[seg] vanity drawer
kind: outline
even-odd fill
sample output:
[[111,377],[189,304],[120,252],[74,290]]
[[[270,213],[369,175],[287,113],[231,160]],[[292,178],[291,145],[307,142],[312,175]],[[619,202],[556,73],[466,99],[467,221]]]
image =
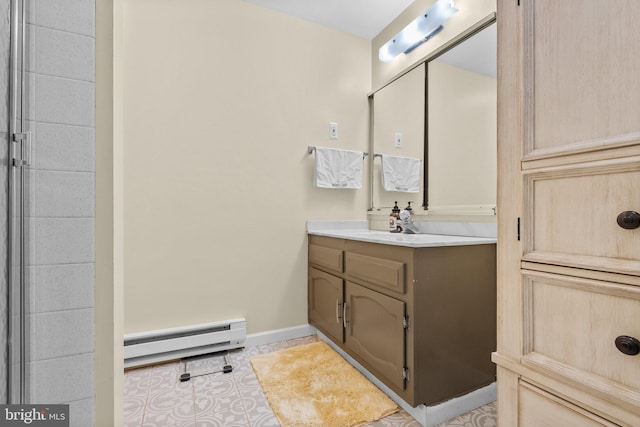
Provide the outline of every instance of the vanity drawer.
[[346,252],[346,273],[352,278],[357,279],[389,289],[401,293],[405,293],[405,263],[376,257],[349,252]]
[[[624,353],[616,347],[616,338],[625,336],[640,339],[640,288],[555,274],[541,273],[524,270],[523,275],[525,306],[525,354],[522,363],[552,372],[624,400],[630,395],[640,398],[640,355],[630,355]],[[633,351],[633,343],[627,344]]]
[[344,251],[340,249],[331,248],[314,244],[309,244],[309,263],[325,267],[334,271],[343,272],[344,261]]

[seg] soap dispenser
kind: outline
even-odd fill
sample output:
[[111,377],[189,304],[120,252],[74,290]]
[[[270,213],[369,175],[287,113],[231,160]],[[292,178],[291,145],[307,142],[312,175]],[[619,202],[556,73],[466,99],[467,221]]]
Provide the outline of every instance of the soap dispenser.
[[398,233],[402,232],[402,230],[400,218],[400,209],[397,204],[397,201],[396,201],[389,218],[389,231],[393,233]]
[[406,226],[413,222],[413,211],[411,207],[411,202],[408,202],[408,204],[406,208],[400,213],[401,224],[406,228]]
[[409,200],[407,207],[404,209],[409,212],[411,216],[412,219],[413,217],[413,210],[411,206],[411,202]]
[[410,204],[412,202],[408,202],[408,206],[400,213],[400,222],[402,229],[403,233],[412,234],[418,233],[418,230],[413,221],[413,211]]

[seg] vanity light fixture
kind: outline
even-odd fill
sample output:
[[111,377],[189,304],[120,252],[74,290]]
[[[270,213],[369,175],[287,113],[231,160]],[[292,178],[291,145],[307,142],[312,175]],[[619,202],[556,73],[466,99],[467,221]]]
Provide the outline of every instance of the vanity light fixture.
[[383,62],[389,62],[402,53],[408,53],[435,35],[442,30],[447,19],[454,15],[459,10],[454,7],[453,0],[437,0],[431,7],[408,25],[399,33],[385,44],[379,50],[379,60]]

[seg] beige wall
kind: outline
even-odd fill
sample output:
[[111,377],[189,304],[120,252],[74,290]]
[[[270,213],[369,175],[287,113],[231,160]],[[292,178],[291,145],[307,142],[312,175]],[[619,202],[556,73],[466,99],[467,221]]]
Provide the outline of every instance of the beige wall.
[[[192,0],[187,3],[177,0],[124,0],[123,55],[124,172],[124,229],[125,333],[135,332],[245,316],[249,334],[306,323],[306,219],[366,219],[368,181],[362,190],[332,190],[313,188],[313,157],[306,154],[307,144],[367,151],[368,110],[366,93],[371,89],[370,41],[236,0]],[[339,122],[339,140],[328,140],[328,122]]]
[[425,12],[436,0],[416,0],[388,26],[374,38],[371,45],[372,77],[372,87],[376,89],[414,65],[421,62],[444,44],[459,34],[496,11],[496,0],[455,0],[454,5],[460,10],[453,17],[448,20],[441,32],[406,55],[402,54],[390,62],[384,63],[378,60],[378,54],[379,48],[392,38],[419,15]]

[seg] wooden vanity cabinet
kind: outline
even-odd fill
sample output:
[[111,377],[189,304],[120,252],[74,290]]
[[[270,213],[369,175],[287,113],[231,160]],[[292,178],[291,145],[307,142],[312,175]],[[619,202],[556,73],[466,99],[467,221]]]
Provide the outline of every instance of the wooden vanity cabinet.
[[309,323],[313,325],[413,407],[421,404],[432,405],[467,393],[495,381],[495,368],[490,359],[496,341],[495,244],[416,248],[309,235],[309,268],[308,311]]

